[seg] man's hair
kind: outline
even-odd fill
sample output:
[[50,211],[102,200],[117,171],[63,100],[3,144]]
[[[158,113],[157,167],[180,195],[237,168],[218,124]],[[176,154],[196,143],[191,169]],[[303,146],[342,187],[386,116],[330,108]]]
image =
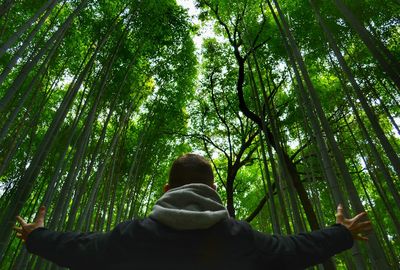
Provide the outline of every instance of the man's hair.
[[172,164],[169,176],[169,187],[173,188],[192,183],[202,183],[207,185],[212,186],[214,182],[214,178],[212,168],[208,160],[201,156],[196,154],[188,153],[177,158]]

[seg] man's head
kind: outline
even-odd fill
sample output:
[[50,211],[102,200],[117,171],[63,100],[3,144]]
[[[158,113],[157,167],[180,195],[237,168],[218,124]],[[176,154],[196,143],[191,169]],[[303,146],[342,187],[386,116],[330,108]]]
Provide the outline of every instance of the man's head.
[[214,188],[214,178],[212,168],[208,160],[201,156],[196,154],[189,153],[179,157],[173,163],[170,171],[168,184],[165,187],[165,192],[171,188],[175,188],[184,185],[192,183],[202,183]]

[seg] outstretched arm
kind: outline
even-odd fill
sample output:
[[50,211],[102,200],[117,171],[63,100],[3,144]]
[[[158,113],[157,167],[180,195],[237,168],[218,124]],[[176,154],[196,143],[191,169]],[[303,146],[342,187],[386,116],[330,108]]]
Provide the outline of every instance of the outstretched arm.
[[339,253],[352,247],[354,240],[368,240],[363,234],[368,233],[372,228],[370,221],[361,221],[362,218],[366,216],[366,212],[360,213],[350,220],[343,217],[343,208],[339,204],[336,215],[336,224],[327,228],[307,233],[301,233],[297,235],[287,236],[268,236],[260,233],[256,233],[256,238],[257,244],[261,251],[262,262],[275,263],[280,266],[280,269],[303,269],[310,266],[325,262],[329,258]]
[[105,248],[106,248],[110,233],[82,233],[68,232],[64,233],[56,232],[44,228],[44,219],[46,209],[42,206],[39,210],[37,217],[33,223],[27,223],[24,219],[17,215],[17,221],[20,223],[21,227],[14,227],[14,229],[17,233],[17,237],[21,239],[25,242],[28,251],[64,267],[70,267],[86,265],[89,266],[95,262],[101,262],[104,258]]

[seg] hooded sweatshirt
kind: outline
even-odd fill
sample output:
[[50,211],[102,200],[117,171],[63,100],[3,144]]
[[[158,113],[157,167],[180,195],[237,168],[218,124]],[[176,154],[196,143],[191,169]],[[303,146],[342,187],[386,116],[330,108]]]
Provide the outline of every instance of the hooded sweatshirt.
[[221,198],[215,190],[207,185],[199,183],[193,183],[172,189],[171,189],[162,196],[156,203],[150,216],[152,218],[165,225],[174,229],[181,230],[205,229],[209,228],[222,220],[230,218],[227,210],[222,204]]
[[59,265],[73,269],[122,269],[183,269],[187,270],[202,269],[227,269],[231,270],[240,269],[302,269],[322,262],[353,245],[351,233],[342,225],[336,225],[317,231],[289,236],[280,236],[264,234],[252,229],[249,224],[230,218],[217,193],[212,188],[202,184],[190,184],[167,191],[156,203],[149,218],[131,220],[119,224],[112,231],[105,233],[54,232],[45,228],[38,228],[31,233],[25,243],[29,252],[36,254]]

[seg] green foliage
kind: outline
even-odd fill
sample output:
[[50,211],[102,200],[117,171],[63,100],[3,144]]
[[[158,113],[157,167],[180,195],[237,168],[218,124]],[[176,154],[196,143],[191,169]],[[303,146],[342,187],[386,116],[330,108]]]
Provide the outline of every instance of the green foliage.
[[[266,1],[196,0],[200,22],[195,25],[186,11],[173,0],[90,1],[80,10],[76,10],[85,1],[58,1],[34,36],[28,40],[39,19],[26,27],[0,58],[0,72],[9,72],[0,86],[0,199],[2,228],[0,232],[1,252],[5,252],[0,268],[12,268],[18,261],[25,263],[32,262],[28,256],[22,257],[20,243],[7,231],[16,213],[32,217],[38,205],[46,202],[49,209],[49,226],[54,229],[109,230],[120,221],[148,215],[153,204],[162,193],[172,161],[182,153],[195,152],[203,154],[212,160],[218,191],[230,211],[240,220],[255,215],[250,224],[260,231],[271,233],[277,221],[283,234],[298,230],[297,218],[309,229],[309,215],[298,188],[291,187],[289,174],[280,152],[287,156],[297,175],[321,227],[334,223],[335,205],[320,147],[315,138],[319,130],[327,146],[337,183],[351,212],[355,211],[351,196],[357,196],[373,221],[381,248],[393,267],[400,257],[399,234],[399,205],[384,174],[386,170],[398,194],[400,187],[397,171],[382,142],[335,56],[323,30],[309,1],[278,1],[282,10],[333,133],[343,155],[357,194],[349,191],[327,138],[329,133],[321,124],[321,117],[316,117],[318,130],[312,126],[306,108],[315,114],[317,106],[309,101],[305,105],[301,100],[300,84],[309,90],[305,82],[305,70],[300,71],[300,80],[296,80],[295,68],[290,57],[293,46],[283,30],[282,19],[276,21]],[[315,1],[316,5],[362,92],[394,150],[399,152],[400,96],[398,86],[388,74],[355,29],[331,1]],[[394,66],[400,62],[399,4],[394,1],[370,1],[344,1],[358,20],[373,37],[373,43],[388,64]],[[7,13],[0,18],[0,48],[44,5],[46,1],[14,1]],[[265,130],[246,115],[238,95],[241,57],[244,62],[243,98],[246,107],[260,119],[265,119]],[[213,34],[204,40],[197,59],[192,37],[205,25],[212,23]],[[356,110],[385,166],[379,164],[356,116]],[[339,269],[344,269],[353,261],[350,254],[335,259]],[[9,63],[26,41],[26,45],[14,65]],[[267,164],[263,163],[261,144],[265,148]],[[275,204],[277,216],[274,221],[271,203]],[[368,250],[363,248],[362,252],[371,264]],[[65,23],[71,14],[75,14],[69,26]],[[273,199],[269,198],[269,178]],[[36,56],[38,61],[27,69]],[[276,5],[272,4],[274,13],[278,15]],[[14,82],[20,82],[19,86],[12,89]],[[61,28],[63,34],[55,38]],[[28,172],[35,170],[30,179]]]

